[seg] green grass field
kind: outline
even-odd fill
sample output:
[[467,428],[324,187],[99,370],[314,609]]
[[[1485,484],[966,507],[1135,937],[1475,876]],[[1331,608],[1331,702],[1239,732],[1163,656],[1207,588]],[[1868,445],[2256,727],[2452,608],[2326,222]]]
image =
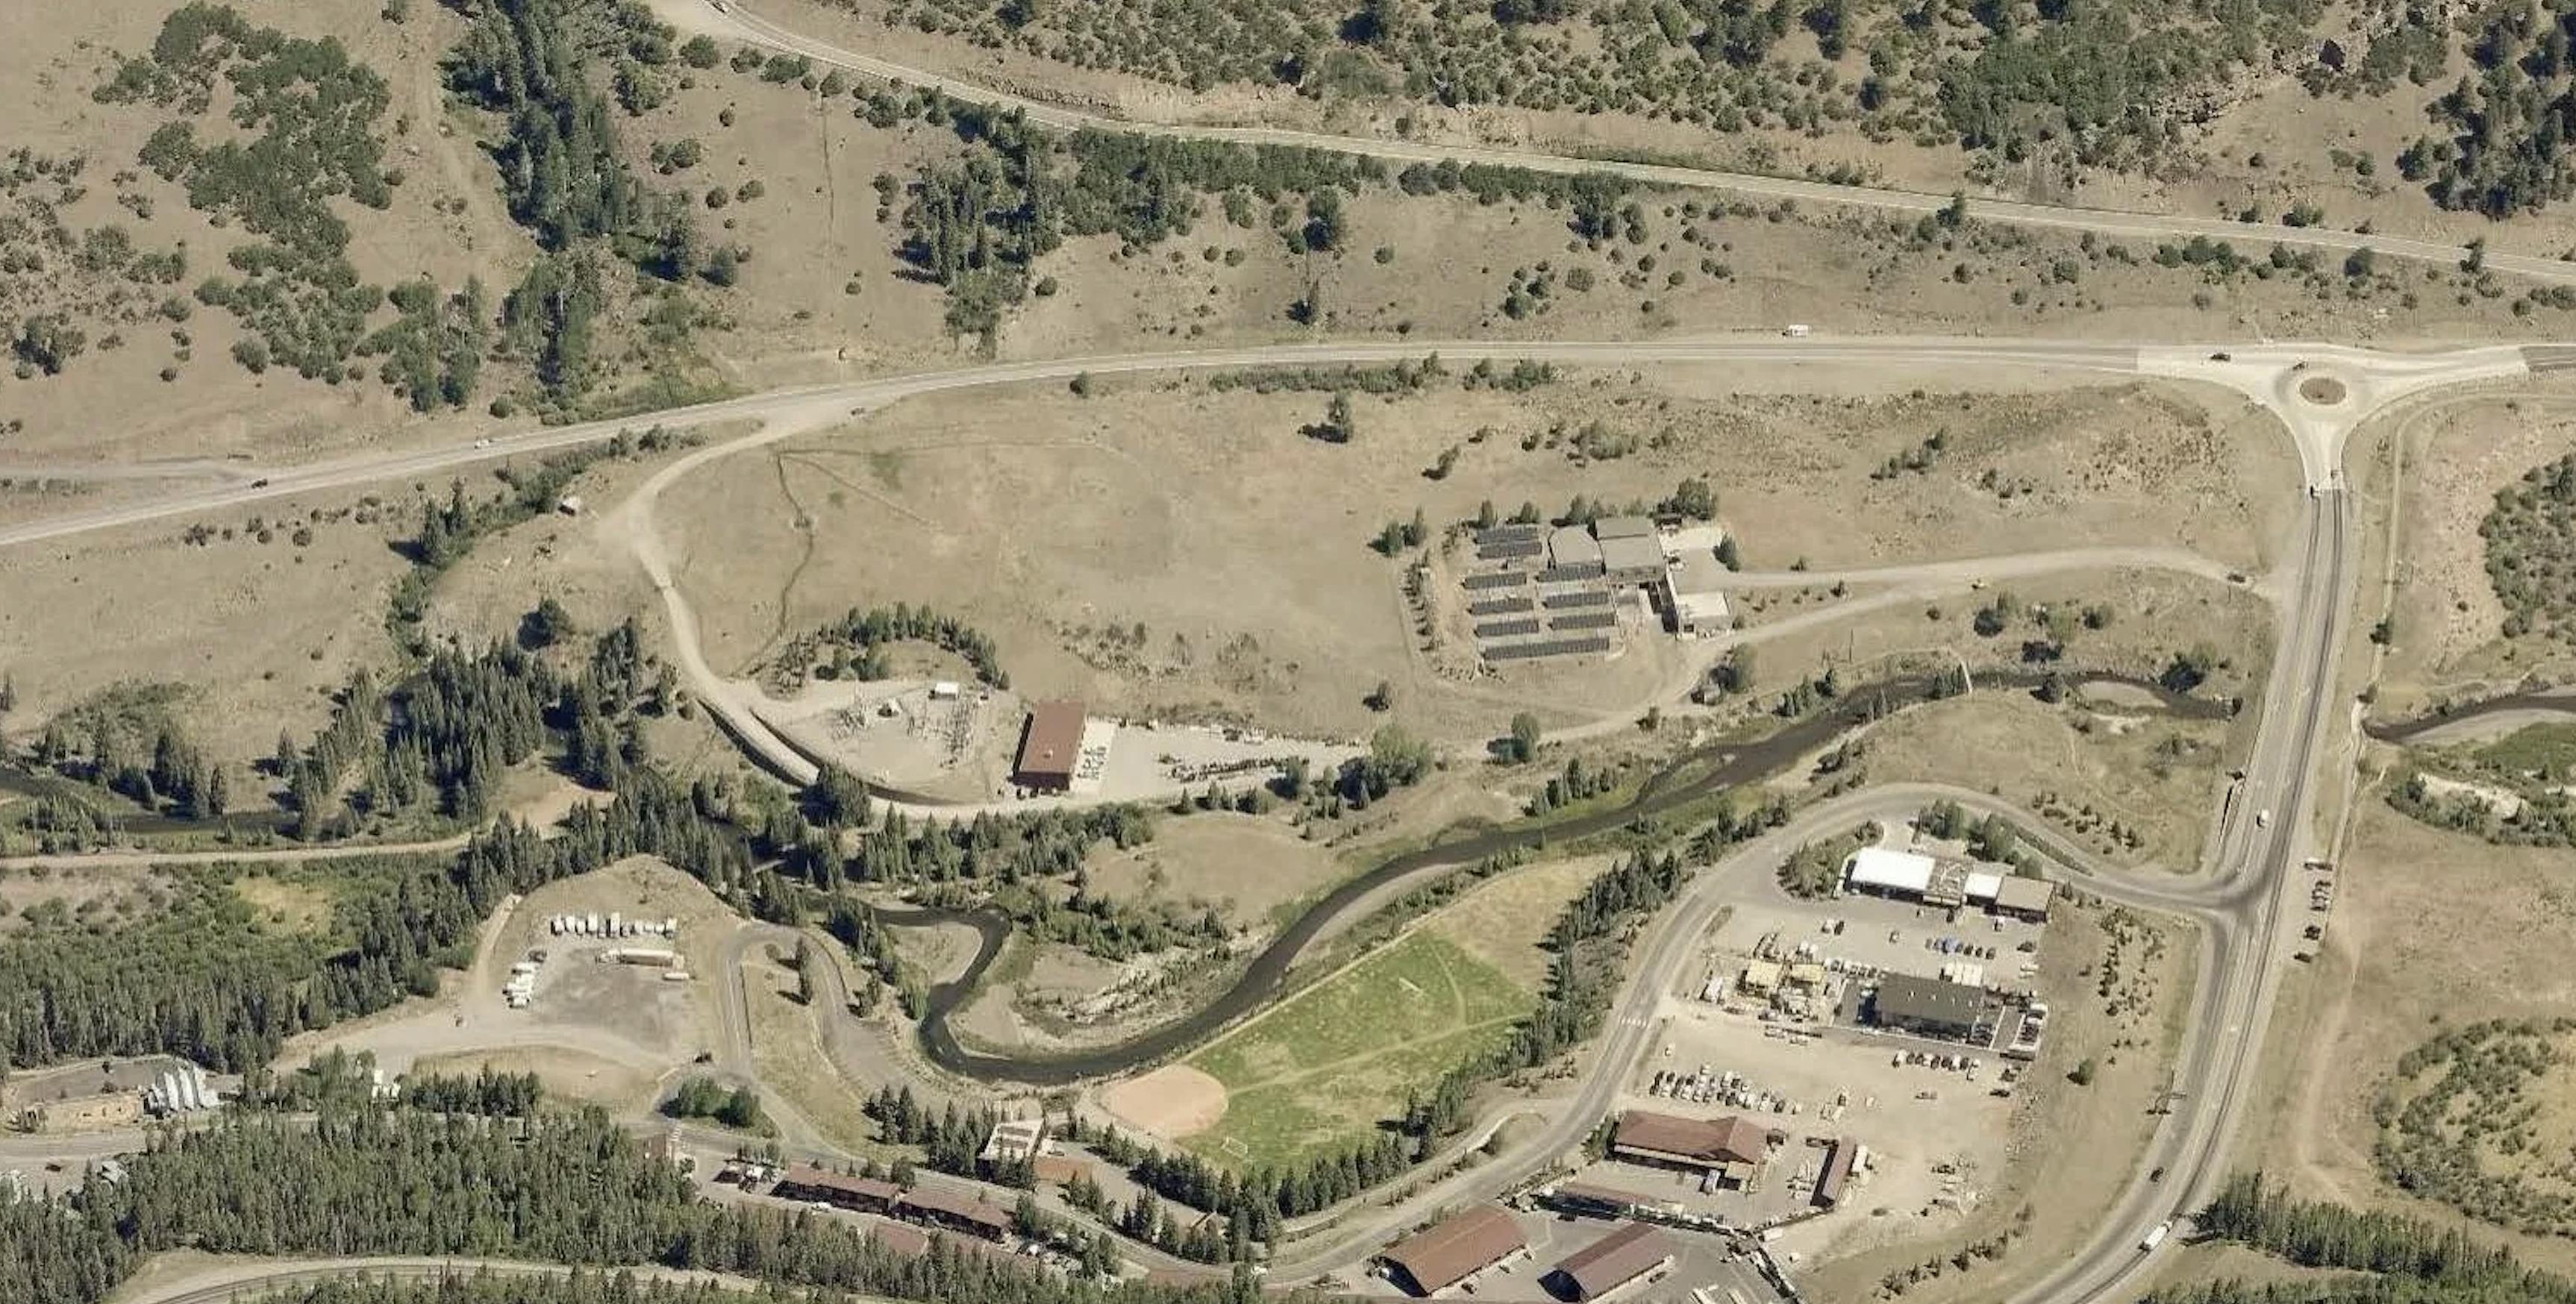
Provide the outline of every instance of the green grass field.
[[2477,754],[2481,762],[2518,776],[2536,773],[2547,777],[2566,776],[2576,769],[2576,725],[2542,724],[2523,728],[2480,749]]
[[1205,1049],[1188,1061],[1222,1082],[1229,1093],[1226,1113],[1217,1125],[1186,1143],[1213,1161],[1239,1167],[1281,1163],[1364,1139],[1384,1120],[1403,1110],[1408,1090],[1427,1086],[1460,1061],[1501,1041],[1535,998],[1502,972],[1428,930],[1420,930],[1384,948]]

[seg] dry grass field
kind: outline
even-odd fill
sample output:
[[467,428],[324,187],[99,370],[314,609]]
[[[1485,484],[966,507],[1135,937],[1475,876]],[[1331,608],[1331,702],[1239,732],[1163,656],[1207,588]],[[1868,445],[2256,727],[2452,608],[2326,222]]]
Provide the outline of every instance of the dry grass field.
[[[2264,280],[2152,265],[2153,245],[1972,228],[1922,239],[1882,218],[1778,208],[1709,212],[1702,197],[1640,195],[1641,240],[1592,250],[1571,241],[1561,210],[1372,188],[1349,204],[1352,234],[1338,255],[1291,254],[1265,225],[1235,226],[1209,201],[1185,233],[1152,248],[1124,250],[1113,237],[1079,237],[1038,267],[1060,288],[1016,311],[998,342],[1004,356],[1068,355],[1182,341],[1299,337],[1288,306],[1317,289],[1334,336],[1618,336],[1774,327],[1798,319],[1825,331],[1989,332],[2140,338],[2319,333],[2399,339],[2469,335],[2547,338],[2556,309],[2518,318],[2503,297],[2467,293],[2456,274],[2393,274],[2354,313],[2330,267],[2324,292],[2297,275]],[[899,258],[901,196],[880,219],[876,177],[902,181],[962,148],[950,130],[915,120],[879,128],[853,112],[859,103],[719,68],[674,76],[665,102],[619,120],[622,147],[649,184],[690,194],[760,180],[761,195],[697,213],[703,239],[750,249],[737,284],[688,289],[708,321],[676,346],[654,340],[635,303],[620,301],[608,323],[609,394],[658,366],[700,383],[750,388],[944,364],[967,354],[942,328],[943,296]],[[237,333],[226,313],[200,310],[169,340],[166,321],[99,318],[123,347],[93,347],[60,376],[0,386],[0,459],[253,455],[279,461],[483,424],[479,415],[422,420],[372,379],[331,386],[276,370],[255,378],[228,358]],[[311,10],[254,0],[245,15],[302,36],[332,36],[390,81],[391,104],[381,125],[400,200],[382,212],[339,201],[357,274],[380,286],[423,275],[451,288],[478,274],[497,297],[536,257],[532,240],[509,220],[473,120],[448,108],[438,68],[463,19],[437,5],[392,24],[362,8]],[[0,46],[19,69],[0,96],[13,144],[89,159],[81,195],[57,207],[74,234],[116,224],[147,252],[187,246],[191,283],[244,237],[189,209],[180,188],[134,166],[159,112],[92,102],[114,54],[148,46],[165,7],[122,0],[70,14],[26,9],[0,19]],[[906,38],[800,5],[794,21],[901,50]],[[650,151],[689,140],[700,146],[696,164],[657,173]],[[521,384],[523,363],[494,365],[486,390]]]
[[[2563,1272],[2576,1268],[2576,1244],[2560,1238],[2513,1235],[2461,1217],[2433,1201],[2407,1197],[2382,1181],[2372,1160],[2378,1133],[2371,1106],[2399,1058],[2449,1028],[2488,1019],[2555,1018],[2576,1001],[2576,982],[2557,961],[2568,928],[2576,925],[2576,868],[2565,851],[2502,847],[2424,826],[2387,806],[2376,790],[2361,797],[2336,872],[2337,894],[2320,960],[2285,986],[2266,1059],[2285,1061],[2275,1116],[2248,1134],[2265,1138],[2251,1157],[2303,1195],[2364,1207],[2385,1207],[2473,1229],[2484,1239],[2505,1239],[2528,1261]],[[2551,1070],[2527,1096],[2530,1103],[2567,1099],[2574,1079],[2563,1066]]]
[[1348,872],[1349,868],[1316,844],[1300,837],[1278,818],[1216,811],[1158,823],[1153,840],[1122,852],[1105,844],[1095,849],[1086,869],[1091,893],[1145,905],[1160,903],[1217,909],[1232,928],[1259,928],[1276,918],[1279,910],[1325,889]]
[[19,705],[4,721],[7,734],[32,733],[49,717],[122,682],[184,684],[173,713],[209,753],[240,765],[271,752],[280,728],[308,734],[329,712],[328,696],[360,665],[381,669],[392,661],[383,623],[386,594],[410,564],[388,545],[417,522],[409,502],[380,514],[353,496],[269,506],[205,521],[213,533],[202,545],[185,542],[183,525],[160,522],[14,550],[0,573],[0,665],[13,677]]
[[[1317,50],[1341,62],[1300,89],[1270,79],[1182,78],[1177,70],[1218,25],[1107,58],[1101,43],[1068,62],[1060,32],[1120,30],[1120,21],[1039,21],[1023,42],[985,6],[925,0],[794,0],[764,12],[774,21],[849,48],[1043,100],[1155,122],[1266,123],[1318,130],[1694,161],[1797,176],[1850,168],[1892,184],[1948,191],[1967,173],[1996,195],[2095,206],[2234,213],[2251,204],[2271,217],[2300,201],[2317,203],[2339,226],[2365,222],[2394,234],[2481,234],[2480,218],[2437,208],[2391,164],[2407,144],[2427,131],[2423,105],[2471,68],[2456,51],[2438,53],[2420,85],[2398,76],[2383,94],[2314,95],[2295,76],[2317,54],[2318,39],[2258,68],[2215,69],[2207,89],[2149,97],[2163,107],[2191,106],[2166,149],[2167,166],[2131,170],[2077,165],[2066,142],[2042,145],[2010,163],[1961,150],[1954,136],[1860,131],[1845,114],[1808,126],[1762,116],[1722,133],[1648,109],[1656,90],[1625,70],[1597,74],[1629,98],[1623,107],[1595,113],[1511,103],[1511,93],[1533,78],[1509,72],[1460,105],[1400,90],[1403,74],[1378,47],[1331,40],[1330,23],[1315,26]],[[1768,52],[1781,103],[1844,101],[1873,71],[1868,33],[1832,54],[1808,31],[1794,25]],[[1526,28],[1522,55],[1550,73],[1594,66],[1607,42],[1589,21]],[[2358,56],[2388,24],[2366,8],[2332,11],[2314,27]],[[2555,210],[2519,219],[2516,245],[2553,253],[2576,234]],[[1261,27],[1286,28],[1328,6],[1280,6]],[[1231,59],[1258,64],[1261,36],[1247,33],[1222,48]],[[944,11],[965,17],[964,32],[924,31],[917,16]],[[1479,5],[1442,20],[1491,37]],[[1641,11],[1616,11],[1633,38],[1658,39]],[[1133,4],[1098,6],[1105,13],[1155,14],[1155,23],[1176,21],[1168,11]],[[1118,70],[1140,58],[1166,70],[1153,76]],[[1190,12],[1259,11],[1264,6],[1225,5]],[[2083,84],[2091,74],[2068,68],[2068,84]],[[2150,9],[2137,19],[2151,29],[2162,22]]]
[[[1381,678],[1394,683],[1398,718],[1443,738],[1489,738],[1520,703],[1543,703],[1560,718],[1625,710],[1687,671],[1684,648],[1643,637],[1606,665],[1519,667],[1462,681],[1409,634],[1400,567],[1365,546],[1384,524],[1421,508],[1434,527],[1529,501],[1554,514],[1571,498],[1657,501],[1687,476],[1708,476],[1751,567],[1863,565],[2103,544],[2182,545],[2255,568],[2271,553],[2280,519],[2265,486],[2290,474],[2286,453],[2250,423],[2163,391],[2129,386],[2054,388],[2000,397],[1912,391],[1925,377],[1829,378],[1851,392],[1827,399],[1725,391],[1803,382],[1708,367],[1655,374],[1577,373],[1524,395],[1461,391],[1442,381],[1400,398],[1360,397],[1354,446],[1332,446],[1297,433],[1322,415],[1322,394],[1219,391],[1203,380],[1118,381],[1081,400],[1052,386],[918,400],[866,418],[847,431],[717,463],[672,491],[661,514],[716,666],[754,665],[783,629],[801,629],[854,606],[906,601],[959,615],[994,636],[1021,692],[1077,695],[1108,711],[1252,719],[1276,730],[1353,738],[1380,722],[1360,701]],[[1872,477],[1939,431],[1946,449],[1928,470]],[[1635,450],[1603,461],[1578,451],[1622,442]],[[1443,479],[1422,473],[1457,449]]]
[[[1919,666],[1959,658],[1972,667],[2030,673],[2047,667],[2024,659],[2024,643],[2063,640],[2060,667],[2154,680],[2178,654],[2205,642],[2218,658],[2199,693],[2211,699],[2258,694],[2269,666],[2275,609],[2248,588],[2168,571],[2073,571],[1993,583],[1984,588],[1896,600],[1907,589],[1855,587],[1844,601],[1835,599],[1826,585],[1750,595],[1743,623],[1751,639],[1756,691],[1776,692],[1834,663],[1848,682],[1866,681],[1892,665]],[[1988,636],[1977,629],[1979,612],[2010,599],[2000,632]],[[2081,613],[2102,607],[2109,618],[2099,629],[2086,625]],[[2076,620],[2052,626],[2045,613],[2072,613]]]
[[2049,830],[2119,862],[2180,874],[2194,873],[2229,762],[2226,725],[2133,713],[2044,705],[2018,692],[1998,692],[1921,707],[1869,730],[1863,765],[1872,782],[1933,781],[1989,790],[2050,817]]
[[[2353,471],[2387,515],[2392,509],[2399,557],[2393,621],[2395,637],[2381,672],[2378,714],[2412,715],[2447,697],[2464,700],[2510,688],[2528,678],[2563,679],[2576,670],[2576,657],[2543,633],[2508,639],[2502,633],[2505,614],[2486,571],[2486,545],[2479,528],[2495,505],[2496,492],[2520,480],[2524,473],[2576,450],[2576,396],[2544,382],[2522,382],[2506,393],[2458,398],[2377,428],[2369,445],[2356,444]],[[2363,614],[2373,620],[2382,608],[2377,574],[2364,591]],[[2402,458],[2398,489],[2390,493],[2392,442]]]

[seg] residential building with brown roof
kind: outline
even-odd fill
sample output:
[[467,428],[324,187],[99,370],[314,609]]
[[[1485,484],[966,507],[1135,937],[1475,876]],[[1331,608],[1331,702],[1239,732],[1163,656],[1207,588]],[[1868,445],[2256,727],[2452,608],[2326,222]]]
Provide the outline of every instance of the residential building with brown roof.
[[893,1211],[897,1216],[998,1241],[1006,1239],[1013,1232],[1013,1217],[1010,1211],[975,1197],[929,1188],[918,1188],[904,1193],[895,1203]]
[[1672,1265],[1678,1249],[1670,1237],[1648,1223],[1628,1222],[1563,1260],[1550,1274],[1561,1294],[1575,1301],[1601,1301]]
[[904,1192],[901,1187],[891,1182],[836,1173],[810,1164],[799,1164],[791,1167],[778,1181],[770,1194],[785,1200],[828,1203],[840,1208],[861,1212],[883,1213],[890,1211]]
[[1457,1285],[1505,1261],[1528,1252],[1528,1243],[1516,1221],[1504,1210],[1491,1206],[1479,1206],[1454,1216],[1390,1248],[1381,1256],[1396,1284],[1421,1296],[1430,1296]]

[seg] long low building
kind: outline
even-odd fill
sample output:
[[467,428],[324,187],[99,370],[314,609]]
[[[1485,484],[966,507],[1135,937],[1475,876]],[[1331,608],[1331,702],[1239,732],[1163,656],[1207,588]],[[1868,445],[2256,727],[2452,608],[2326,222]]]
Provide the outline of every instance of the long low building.
[[820,1202],[856,1212],[888,1213],[904,1195],[903,1188],[893,1182],[838,1173],[809,1164],[793,1165],[778,1181],[770,1193],[779,1198],[807,1202]]
[[1711,1120],[1690,1118],[1632,1109],[1622,1114],[1614,1130],[1610,1153],[1615,1157],[1638,1163],[1719,1174],[1723,1178],[1741,1185],[1765,1160],[1782,1135],[1738,1115]]
[[978,1198],[944,1191],[922,1188],[906,1192],[895,1202],[892,1212],[898,1217],[943,1227],[995,1241],[1007,1240],[1015,1227],[1012,1212]]
[[1484,1271],[1528,1253],[1529,1245],[1517,1222],[1506,1212],[1492,1206],[1480,1206],[1454,1216],[1390,1248],[1381,1256],[1396,1284],[1420,1296],[1430,1296],[1464,1283]]

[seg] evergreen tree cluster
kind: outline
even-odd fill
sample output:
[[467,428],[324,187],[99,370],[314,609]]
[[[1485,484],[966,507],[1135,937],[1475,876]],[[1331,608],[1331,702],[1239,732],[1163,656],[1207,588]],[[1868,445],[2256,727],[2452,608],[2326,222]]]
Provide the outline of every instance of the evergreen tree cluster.
[[2475,1242],[2466,1233],[2401,1214],[2357,1211],[2330,1204],[2298,1201],[2258,1172],[2234,1174],[2195,1222],[2204,1236],[2239,1242],[2305,1267],[2355,1270],[2371,1276],[2264,1286],[2228,1280],[2160,1291],[2148,1298],[2155,1304],[2576,1304],[2576,1282],[2522,1266],[2507,1249]]
[[1106,841],[1122,851],[1152,840],[1152,818],[1145,807],[1126,803],[1008,815],[981,812],[970,818],[909,817],[896,811],[858,837],[854,847],[846,850],[836,830],[814,828],[796,805],[780,802],[767,807],[760,839],[763,848],[780,857],[785,868],[826,893],[836,893],[849,883],[930,884],[961,882],[995,886],[1076,877],[1093,846]]
[[273,929],[229,884],[248,867],[220,866],[174,870],[165,896],[130,921],[94,922],[53,901],[30,907],[0,943],[0,1055],[14,1065],[42,1065],[72,1059],[173,1053],[222,1071],[244,1071],[267,1061],[286,1037],[436,990],[436,959],[470,937],[483,912],[446,890],[434,859],[371,856],[337,866],[348,883],[378,886],[344,895],[330,934]]
[[[227,260],[243,279],[208,278],[195,293],[200,302],[230,310],[253,335],[235,354],[255,371],[275,361],[308,377],[339,381],[367,338],[366,321],[385,301],[382,289],[361,283],[346,255],[352,232],[332,204],[343,196],[375,210],[390,207],[396,174],[385,167],[376,125],[391,99],[387,84],[333,39],[305,40],[253,25],[231,7],[199,2],[168,14],[149,54],[121,60],[114,77],[94,93],[102,104],[150,104],[179,114],[151,134],[140,160],[164,179],[185,186],[192,207],[249,231],[256,239],[231,251]],[[229,119],[242,136],[210,144],[198,137],[220,72],[234,91]]]
[[264,1257],[398,1255],[507,1257],[595,1267],[646,1265],[744,1275],[778,1286],[813,1287],[877,1298],[959,1304],[1247,1304],[1266,1297],[1248,1272],[1227,1283],[1179,1285],[1058,1276],[1025,1259],[960,1250],[941,1238],[917,1257],[884,1246],[852,1222],[752,1203],[715,1204],[695,1197],[689,1177],[652,1156],[601,1110],[506,1121],[370,1107],[325,1113],[309,1124],[267,1114],[230,1114],[208,1129],[159,1134],[119,1181],[92,1180],[68,1200],[34,1199],[0,1205],[0,1299],[94,1304],[131,1273],[140,1255],[183,1246]]
[[669,1117],[710,1119],[730,1128],[766,1133],[771,1127],[761,1107],[758,1094],[746,1086],[726,1087],[710,1078],[694,1076],[682,1082],[671,1098],[662,1103],[662,1112]]
[[[477,927],[502,897],[639,854],[657,855],[773,919],[794,916],[786,888],[771,869],[752,869],[750,840],[660,771],[641,763],[632,709],[648,693],[637,631],[627,626],[596,639],[588,665],[569,677],[507,644],[474,655],[443,648],[402,689],[380,696],[361,674],[311,750],[281,749],[300,816],[322,809],[341,772],[364,760],[372,771],[359,803],[378,807],[405,794],[406,775],[461,814],[486,809],[502,773],[553,738],[563,739],[572,769],[616,791],[618,801],[576,806],[551,839],[506,818],[474,836],[452,861],[386,858],[345,865],[345,892],[328,935],[269,930],[224,883],[237,867],[184,873],[168,907],[125,928],[92,928],[67,913],[30,912],[27,926],[0,938],[0,1050],[16,1065],[98,1055],[179,1054],[224,1071],[250,1068],[268,1060],[285,1037],[436,991],[438,968],[466,964]],[[1118,816],[1092,812],[1087,816],[1113,826]]]
[[908,1085],[880,1089],[863,1104],[863,1111],[878,1123],[880,1138],[890,1143],[920,1147],[924,1151],[923,1165],[935,1171],[1027,1190],[1034,1187],[1033,1166],[1025,1159],[983,1160],[980,1154],[995,1126],[1005,1119],[998,1111],[980,1107],[961,1110],[952,1102],[936,1113],[919,1103]]
[[878,680],[889,674],[885,647],[899,641],[926,641],[967,661],[982,684],[1008,689],[1010,678],[1000,663],[998,650],[990,636],[960,619],[928,608],[900,602],[890,607],[853,608],[839,620],[790,640],[774,664],[798,678],[808,670],[829,679]]

